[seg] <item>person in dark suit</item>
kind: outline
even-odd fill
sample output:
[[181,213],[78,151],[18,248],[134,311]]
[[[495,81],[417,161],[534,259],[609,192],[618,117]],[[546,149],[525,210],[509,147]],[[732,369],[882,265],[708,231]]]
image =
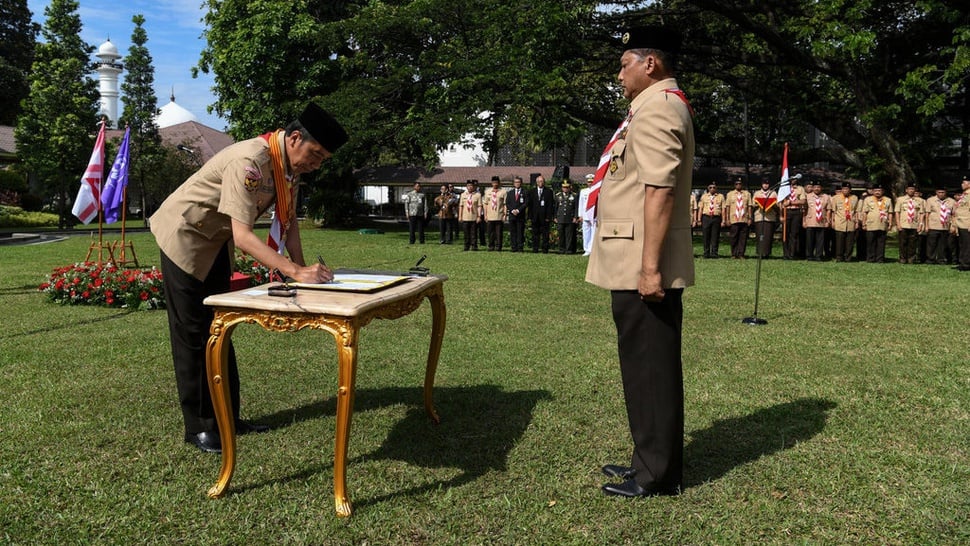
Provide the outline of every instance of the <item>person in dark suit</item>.
[[523,181],[521,177],[516,176],[513,180],[513,188],[506,193],[506,211],[508,219],[512,252],[523,252],[525,228],[527,209],[527,201],[526,191],[522,186]]
[[532,228],[532,252],[537,253],[541,249],[543,253],[548,253],[549,245],[550,224],[554,217],[555,207],[554,195],[550,189],[545,187],[545,178],[540,174],[536,179],[536,187],[529,191],[528,202],[528,212]]

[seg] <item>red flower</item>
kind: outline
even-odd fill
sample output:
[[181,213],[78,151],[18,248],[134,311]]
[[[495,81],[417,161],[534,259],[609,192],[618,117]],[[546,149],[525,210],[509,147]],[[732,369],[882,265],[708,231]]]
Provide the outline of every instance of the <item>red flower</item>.
[[149,296],[148,292],[144,291],[142,291],[140,295],[141,300],[144,301],[148,300]]

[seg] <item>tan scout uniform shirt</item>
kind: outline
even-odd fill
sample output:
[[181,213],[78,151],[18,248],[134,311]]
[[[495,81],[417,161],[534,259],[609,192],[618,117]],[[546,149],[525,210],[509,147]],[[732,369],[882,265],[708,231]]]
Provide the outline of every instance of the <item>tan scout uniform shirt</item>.
[[807,208],[803,220],[803,226],[809,228],[823,227],[828,227],[829,222],[828,217],[830,206],[830,196],[827,194],[817,194],[811,193],[806,195]]
[[953,214],[953,222],[957,229],[970,229],[970,198],[965,191],[959,200],[956,202]]
[[724,205],[724,196],[719,193],[711,194],[710,192],[706,192],[701,196],[698,208],[701,215],[716,216],[721,216]]
[[782,207],[786,208],[805,208],[806,193],[803,186],[796,185],[792,184],[791,191],[789,194],[781,204]]
[[878,200],[875,196],[869,196],[863,201],[861,215],[861,219],[865,231],[888,231],[890,223],[890,216],[892,213],[892,207],[891,200],[885,196]]
[[477,221],[481,213],[481,196],[477,190],[470,193],[466,190],[460,197],[459,202],[459,221],[463,222],[468,221],[473,222]]
[[838,194],[830,199],[829,209],[832,213],[831,217],[833,229],[838,232],[846,232],[855,231],[856,227],[855,222],[858,205],[858,197],[851,194],[847,197],[841,194]]
[[751,219],[751,210],[752,200],[749,192],[745,190],[737,191],[732,189],[727,195],[724,201],[722,212],[723,217],[727,223],[748,223]]
[[641,269],[645,223],[643,211],[646,185],[674,188],[674,202],[668,231],[659,261],[663,288],[684,288],[694,284],[694,267],[690,223],[688,218],[694,154],[694,132],[689,108],[680,97],[663,90],[677,88],[676,79],[670,78],[656,83],[638,94],[631,103],[632,118],[625,132],[620,135],[610,151],[611,157],[607,174],[602,184],[597,206],[599,223],[586,273],[586,281],[609,290],[638,290]]
[[[179,268],[201,281],[207,276],[219,251],[232,238],[231,219],[252,226],[258,216],[275,204],[275,185],[267,140],[257,137],[228,146],[213,157],[169,196],[150,219],[151,230],[160,248]],[[282,132],[279,137],[284,166],[287,165]],[[298,178],[290,182],[294,186]]]
[[924,199],[917,197],[910,197],[906,194],[896,200],[895,209],[897,224],[897,228],[904,229],[918,229],[923,222],[923,218],[925,211]]
[[502,188],[496,190],[489,188],[485,193],[482,205],[484,208],[486,221],[504,221],[506,214],[506,190]]
[[[934,195],[925,200],[925,206],[927,217],[927,228],[930,230],[949,230],[952,219],[952,213],[956,203],[953,199],[948,197],[941,201]],[[946,211],[944,215],[944,208]]]
[[696,213],[698,209],[698,203],[695,194],[691,191],[689,199],[690,203],[689,210],[689,219],[692,223],[696,217]]

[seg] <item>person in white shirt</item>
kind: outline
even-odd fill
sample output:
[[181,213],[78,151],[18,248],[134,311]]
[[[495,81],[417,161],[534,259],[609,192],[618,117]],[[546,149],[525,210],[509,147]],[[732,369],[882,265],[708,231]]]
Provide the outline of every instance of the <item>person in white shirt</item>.
[[596,229],[596,220],[594,210],[587,210],[587,205],[593,183],[595,178],[593,174],[588,174],[585,176],[587,187],[581,190],[579,194],[578,210],[579,214],[582,219],[581,227],[582,237],[582,244],[584,252],[583,256],[589,256],[591,251]]

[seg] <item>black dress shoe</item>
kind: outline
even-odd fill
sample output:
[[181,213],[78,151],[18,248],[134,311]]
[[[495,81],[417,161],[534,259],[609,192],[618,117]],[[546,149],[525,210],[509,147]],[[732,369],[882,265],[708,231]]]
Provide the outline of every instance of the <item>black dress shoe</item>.
[[633,479],[629,479],[619,484],[607,484],[602,486],[603,493],[608,496],[639,497],[668,496],[678,494],[677,489],[655,487],[657,488],[646,488],[642,487]]
[[271,426],[259,424],[239,419],[241,420],[236,421],[235,427],[237,435],[243,435],[251,433],[260,433],[270,431]]
[[618,465],[604,465],[601,470],[607,477],[619,478],[625,480],[632,478],[637,474],[635,468]]
[[209,453],[222,453],[221,442],[218,432],[212,431],[205,431],[198,433],[186,433],[184,438],[186,443],[190,443],[202,451]]

